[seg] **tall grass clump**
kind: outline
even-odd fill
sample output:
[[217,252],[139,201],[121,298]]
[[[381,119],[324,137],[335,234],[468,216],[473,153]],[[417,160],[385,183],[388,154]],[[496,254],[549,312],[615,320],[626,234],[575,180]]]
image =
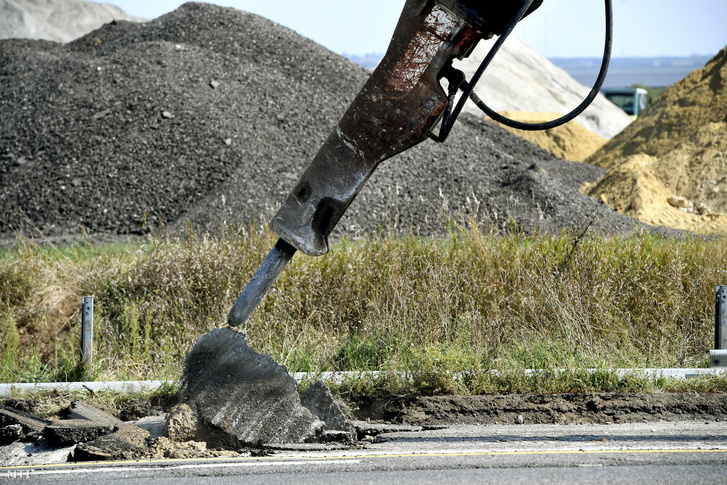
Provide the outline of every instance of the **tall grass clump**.
[[66,331],[75,311],[73,303],[76,293],[76,273],[66,274],[70,259],[56,248],[44,249],[25,240],[18,240],[14,250],[3,252],[0,256],[0,375],[5,382],[52,379],[62,379],[66,375],[82,372],[75,357],[69,358],[70,353],[74,352],[74,343],[68,340]]
[[[451,230],[449,237],[434,239],[414,237],[394,238],[375,237],[337,242],[329,255],[317,258],[297,255],[243,328],[251,346],[272,356],[293,371],[404,370],[420,390],[456,392],[463,384],[447,377],[496,370],[513,376],[524,369],[535,369],[704,366],[713,343],[714,286],[724,283],[727,254],[724,237],[668,239],[643,234],[626,237],[604,237],[568,233],[535,235],[490,233],[476,227]],[[96,363],[92,375],[99,378],[157,378],[178,376],[184,356],[200,335],[225,324],[230,307],[275,242],[270,233],[236,229],[213,237],[190,234],[183,240],[151,238],[138,245],[112,248],[90,246],[60,250],[26,244],[0,258],[2,281],[0,331],[8,335],[2,362],[16,362],[24,355],[38,355],[36,368],[24,378],[43,368],[48,375],[72,375],[69,363],[77,352],[78,311],[81,295],[95,295]],[[77,303],[67,311],[66,321],[48,318],[50,288],[65,287]],[[49,321],[55,322],[56,347],[42,346],[30,336],[51,334],[36,331]],[[463,386],[491,390],[491,382]],[[12,378],[4,370],[2,380]]]
[[474,229],[442,240],[380,239],[342,243],[328,258],[299,258],[279,284],[275,294],[245,328],[253,341],[297,369],[296,355],[319,355],[318,364],[331,369],[348,368],[351,358],[359,367],[376,368],[392,364],[406,369],[435,348],[449,359],[454,368],[486,368],[525,367],[530,368],[619,366],[623,367],[704,365],[712,340],[713,290],[720,279],[726,256],[722,241],[696,239],[666,240],[647,235],[619,238],[578,237],[568,234],[537,236],[483,234]]

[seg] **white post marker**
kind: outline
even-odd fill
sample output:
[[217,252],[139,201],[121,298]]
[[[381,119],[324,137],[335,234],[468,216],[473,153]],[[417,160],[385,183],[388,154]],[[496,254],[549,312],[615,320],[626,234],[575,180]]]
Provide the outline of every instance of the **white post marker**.
[[727,350],[727,286],[723,285],[717,285],[716,288],[715,315],[715,350]]
[[82,303],[82,321],[81,330],[82,334],[81,343],[81,357],[85,367],[89,369],[92,363],[93,351],[93,296],[84,296]]

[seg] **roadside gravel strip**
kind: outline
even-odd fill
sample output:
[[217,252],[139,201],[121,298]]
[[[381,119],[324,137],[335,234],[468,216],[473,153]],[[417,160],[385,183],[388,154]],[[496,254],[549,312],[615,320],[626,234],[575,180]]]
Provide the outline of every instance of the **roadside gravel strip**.
[[[54,390],[62,392],[67,391],[108,391],[124,393],[131,393],[155,390],[166,384],[173,384],[173,382],[164,380],[148,380],[144,381],[119,381],[32,383],[10,383],[0,384],[0,399],[11,397],[15,393],[29,393]],[[717,375],[727,372],[727,368],[721,369],[693,368],[647,368],[643,369],[614,369],[615,373],[620,376],[629,375],[639,375],[647,377],[659,376],[669,378],[689,378],[703,376]],[[322,380],[327,382],[342,383],[348,378],[378,377],[385,373],[378,371],[368,372],[332,372],[310,373],[292,373],[293,378],[300,382]],[[525,370],[526,374],[536,372],[532,370]],[[593,372],[598,369],[588,369]]]

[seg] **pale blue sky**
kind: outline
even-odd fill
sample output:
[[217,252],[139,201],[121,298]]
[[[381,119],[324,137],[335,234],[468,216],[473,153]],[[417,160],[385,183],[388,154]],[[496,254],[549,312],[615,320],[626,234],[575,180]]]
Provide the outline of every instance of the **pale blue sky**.
[[[614,12],[614,40],[613,55],[618,57],[712,55],[727,45],[727,0],[613,0]],[[259,14],[288,27],[338,53],[358,54],[383,53],[386,49],[405,0],[217,0],[209,2]],[[603,0],[545,0],[542,7],[519,25],[515,33],[543,54],[550,57],[595,57],[601,55],[603,38]],[[177,0],[109,0],[129,14],[151,19],[175,9],[184,2]]]

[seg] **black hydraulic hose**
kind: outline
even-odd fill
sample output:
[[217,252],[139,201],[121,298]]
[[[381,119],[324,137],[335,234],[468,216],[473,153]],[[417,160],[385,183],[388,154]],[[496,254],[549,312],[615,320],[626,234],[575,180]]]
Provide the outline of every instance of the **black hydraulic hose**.
[[604,0],[605,10],[605,35],[604,50],[601,67],[595,83],[588,95],[579,105],[566,115],[551,121],[538,123],[526,123],[517,121],[504,117],[485,104],[474,91],[475,86],[486,69],[509,35],[528,10],[534,0],[525,0],[521,8],[506,27],[486,56],[470,80],[462,90],[462,95],[453,110],[448,109],[442,121],[439,133],[436,135],[430,132],[429,137],[438,142],[444,142],[448,136],[467,99],[471,99],[482,111],[496,121],[510,127],[522,130],[533,131],[551,129],[562,125],[572,120],[583,112],[592,102],[599,93],[605,79],[610,61],[613,36],[612,0]]
[[444,142],[448,136],[453,126],[456,119],[461,112],[466,101],[474,91],[475,86],[501,46],[520,20],[524,17],[534,0],[524,0],[520,9],[510,21],[474,74],[463,90],[463,94],[449,116],[443,119],[438,136],[430,132],[429,137],[438,142]]
[[[476,104],[479,108],[494,120],[500,123],[510,127],[522,130],[534,131],[554,128],[562,125],[572,120],[583,112],[592,102],[599,93],[605,79],[610,61],[611,54],[613,22],[612,13],[612,0],[605,0],[605,11],[606,29],[604,50],[601,67],[595,83],[587,97],[574,109],[569,113],[557,119],[545,122],[537,123],[524,123],[507,118],[499,114],[484,103],[474,91],[467,94]],[[492,50],[500,47],[496,45]]]

